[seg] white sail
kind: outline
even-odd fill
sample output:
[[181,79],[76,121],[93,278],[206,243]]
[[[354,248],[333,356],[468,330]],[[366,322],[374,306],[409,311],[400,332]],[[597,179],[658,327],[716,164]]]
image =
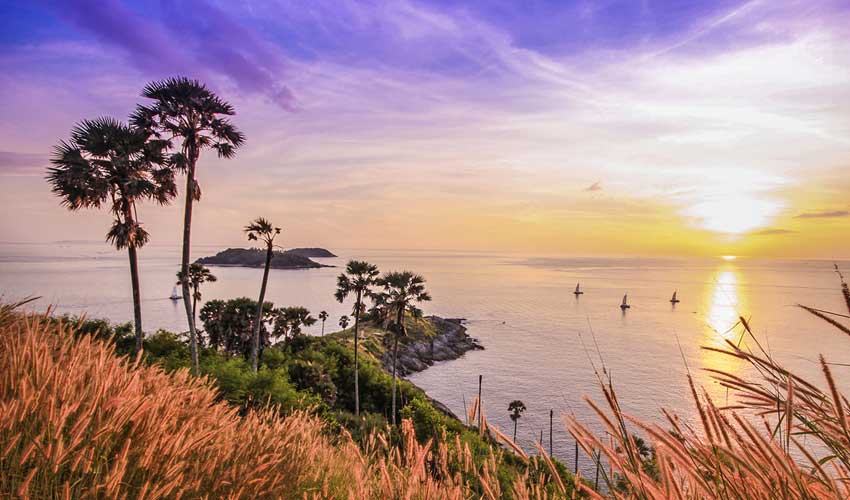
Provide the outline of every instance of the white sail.
[[576,293],[579,293],[580,291],[580,284],[577,283],[575,290]]
[[182,295],[178,294],[176,286],[174,286],[170,297],[172,300],[176,300],[180,298],[181,296]]

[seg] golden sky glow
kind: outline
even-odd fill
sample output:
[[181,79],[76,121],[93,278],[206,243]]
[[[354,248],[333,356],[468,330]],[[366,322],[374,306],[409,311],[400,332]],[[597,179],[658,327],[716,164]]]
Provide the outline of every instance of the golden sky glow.
[[[395,44],[410,44],[398,60],[344,59],[339,54],[307,58],[258,42],[278,64],[262,68],[284,83],[296,100],[284,103],[249,89],[240,80],[208,70],[202,75],[238,109],[234,121],[249,138],[235,160],[221,161],[208,154],[201,159],[200,180],[204,195],[198,206],[193,234],[197,244],[244,244],[240,227],[260,214],[284,227],[283,245],[319,245],[334,248],[411,248],[513,251],[544,254],[605,255],[737,255],[833,258],[850,257],[850,173],[850,15],[826,1],[803,4],[753,1],[723,12],[700,12],[678,31],[637,39],[648,41],[620,46],[585,43],[560,50],[521,43],[513,24],[447,13],[424,3],[400,3],[394,8],[358,13],[399,29],[380,45],[388,52]],[[126,117],[138,100],[137,92],[151,76],[127,51],[88,33],[66,42],[27,40],[6,50],[0,61],[16,77],[0,79],[0,104],[14,120],[0,122],[0,233],[5,241],[99,240],[107,230],[107,213],[68,214],[50,194],[42,177],[50,150],[79,119],[105,114]],[[178,244],[181,221],[179,203],[167,208],[141,207],[140,214],[155,243]],[[435,58],[406,66],[411,53]],[[83,69],[112,67],[106,74]]]

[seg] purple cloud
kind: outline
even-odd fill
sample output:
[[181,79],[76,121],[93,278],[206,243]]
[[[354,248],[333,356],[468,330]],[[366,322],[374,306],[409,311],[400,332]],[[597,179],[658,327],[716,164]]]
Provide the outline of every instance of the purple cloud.
[[65,2],[48,2],[58,17],[79,29],[96,37],[105,45],[114,47],[126,53],[128,62],[153,78],[182,75],[208,80],[214,75],[223,75],[245,93],[262,95],[286,110],[295,110],[295,99],[289,88],[279,82],[284,72],[285,59],[281,51],[260,39],[254,31],[246,29],[221,10],[202,0],[186,0],[162,3],[161,18],[147,17],[132,9],[120,0],[72,0]]
[[48,161],[45,155],[37,154],[21,153],[6,151],[0,151],[0,175],[36,175],[44,173]]
[[850,215],[850,211],[843,210],[841,211],[830,211],[812,212],[802,213],[794,217],[796,218],[801,219],[833,218],[837,218],[844,217]]

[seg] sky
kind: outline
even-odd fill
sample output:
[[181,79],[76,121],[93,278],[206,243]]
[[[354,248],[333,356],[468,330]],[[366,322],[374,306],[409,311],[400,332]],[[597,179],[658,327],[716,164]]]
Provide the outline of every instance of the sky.
[[[198,168],[203,197],[196,208],[193,232],[196,244],[248,245],[241,227],[259,215],[283,227],[283,246],[501,251],[535,254],[681,256],[735,255],[833,259],[850,257],[850,3],[843,1],[483,1],[270,1],[0,0],[0,201],[0,241],[102,240],[110,224],[107,212],[66,212],[43,180],[51,152],[79,120],[107,115],[125,119],[143,99],[138,94],[147,82],[180,74],[201,80],[235,107],[234,123],[248,136],[245,144],[230,161],[203,154]],[[182,218],[181,199],[169,207],[141,206],[139,215],[155,244],[180,244]]]

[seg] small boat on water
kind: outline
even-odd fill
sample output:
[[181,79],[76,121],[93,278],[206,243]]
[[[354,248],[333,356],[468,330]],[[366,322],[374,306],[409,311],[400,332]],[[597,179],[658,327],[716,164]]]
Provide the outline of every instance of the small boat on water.
[[178,293],[176,286],[174,286],[172,292],[170,296],[171,301],[176,301],[182,298],[182,295]]
[[674,292],[671,299],[670,300],[671,304],[675,304],[674,305],[680,302],[680,301],[677,297],[677,291],[674,291]]
[[625,310],[630,308],[630,306],[627,301],[627,294],[625,294],[623,298],[622,303],[620,306],[621,310],[625,311]]
[[578,296],[584,293],[580,288],[580,284],[578,282],[577,284],[574,293],[574,295]]

